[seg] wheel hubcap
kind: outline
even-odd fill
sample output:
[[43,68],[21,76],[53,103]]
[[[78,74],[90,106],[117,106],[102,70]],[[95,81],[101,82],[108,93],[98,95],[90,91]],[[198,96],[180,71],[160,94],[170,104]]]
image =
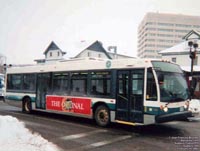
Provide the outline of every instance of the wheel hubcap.
[[101,110],[99,113],[99,118],[101,122],[105,122],[104,123],[108,121],[108,114],[106,110]]

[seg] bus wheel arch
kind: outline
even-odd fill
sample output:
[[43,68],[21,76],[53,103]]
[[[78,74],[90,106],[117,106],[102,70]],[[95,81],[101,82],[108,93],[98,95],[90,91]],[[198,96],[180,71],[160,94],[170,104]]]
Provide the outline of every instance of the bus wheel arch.
[[22,111],[25,113],[31,113],[32,109],[31,98],[29,96],[25,96],[22,100]]
[[109,107],[104,103],[101,102],[97,103],[93,106],[93,117],[95,121],[97,124],[98,125],[102,127],[105,127],[109,125],[110,123],[110,111]]

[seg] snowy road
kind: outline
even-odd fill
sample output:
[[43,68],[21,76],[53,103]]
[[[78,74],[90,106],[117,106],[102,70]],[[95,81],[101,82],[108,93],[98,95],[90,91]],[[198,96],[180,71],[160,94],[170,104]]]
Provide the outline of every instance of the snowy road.
[[200,121],[187,122],[189,121],[172,122],[164,124],[139,127],[134,127],[114,124],[109,127],[104,129],[97,127],[93,121],[81,118],[76,118],[67,116],[52,114],[47,114],[39,112],[34,112],[36,113],[30,115],[22,113],[19,108],[11,106],[0,101],[0,115],[9,115],[15,117],[21,121],[25,123],[26,127],[34,133],[40,134],[43,138],[56,145],[62,150],[75,150],[73,151],[82,150],[109,151],[128,150],[126,151],[133,150],[139,151],[148,150],[152,150],[156,151],[165,150],[173,151],[174,150],[192,150],[200,150]]

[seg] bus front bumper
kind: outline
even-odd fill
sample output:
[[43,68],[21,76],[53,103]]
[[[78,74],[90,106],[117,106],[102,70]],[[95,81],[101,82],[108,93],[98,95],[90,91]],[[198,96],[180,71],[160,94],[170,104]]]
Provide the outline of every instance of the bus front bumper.
[[173,113],[162,115],[156,116],[155,119],[157,123],[160,123],[172,121],[185,120],[189,117],[193,116],[192,115],[192,112],[188,111],[183,111],[185,112],[179,112]]

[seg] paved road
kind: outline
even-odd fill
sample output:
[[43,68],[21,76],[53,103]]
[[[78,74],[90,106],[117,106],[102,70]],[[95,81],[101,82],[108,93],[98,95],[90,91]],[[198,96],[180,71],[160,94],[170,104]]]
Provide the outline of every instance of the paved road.
[[32,114],[26,114],[22,113],[20,108],[11,106],[6,103],[0,102],[0,115],[10,115],[16,117],[25,123],[27,128],[31,129],[34,133],[38,133],[46,139],[60,147],[63,150],[68,150],[77,151],[81,150],[94,151],[128,151],[132,150],[137,151],[157,151],[164,150],[162,151],[185,150],[200,150],[200,121],[195,121],[189,122],[187,121],[173,122],[157,125],[134,127],[124,125],[114,124],[107,128],[101,128],[97,126],[92,120],[81,118],[76,118],[62,115],[52,114],[48,114],[40,112],[35,112]]

